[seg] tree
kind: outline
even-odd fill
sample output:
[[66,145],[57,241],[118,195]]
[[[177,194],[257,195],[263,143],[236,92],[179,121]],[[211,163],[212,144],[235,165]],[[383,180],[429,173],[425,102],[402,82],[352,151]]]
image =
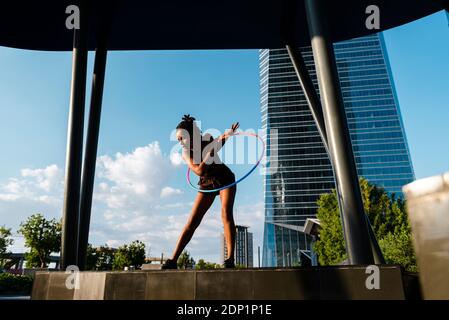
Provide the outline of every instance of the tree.
[[195,269],[206,269],[206,266],[207,264],[204,259],[199,259],[196,265],[195,264]]
[[220,265],[215,263],[207,262],[203,259],[199,259],[198,261],[199,262],[195,264],[195,269],[202,270],[216,269],[221,267]]
[[7,261],[11,253],[12,252],[8,251],[8,246],[13,244],[14,240],[10,238],[12,234],[10,229],[9,229],[4,226],[0,226],[0,268],[4,268]]
[[123,270],[125,267],[134,266],[136,269],[141,267],[141,266],[145,261],[145,244],[138,240],[136,240],[128,245],[124,245],[118,248],[117,252],[115,254],[113,262],[113,270]]
[[335,189],[330,193],[321,195],[317,202],[318,206],[317,217],[320,221],[321,228],[320,229],[317,241],[314,245],[314,249],[317,254],[320,265],[334,265],[340,263],[346,259],[346,254],[338,204]]
[[25,237],[25,246],[30,248],[30,252],[26,254],[27,266],[30,267],[36,267],[45,268],[49,262],[49,258],[52,252],[59,252],[61,249],[61,235],[62,223],[58,222],[54,219],[48,220],[42,215],[38,213],[31,216],[24,222],[21,222],[19,232]]
[[[411,239],[411,232],[405,207],[405,203],[401,198],[397,198],[394,194],[390,195],[383,188],[370,184],[366,179],[360,178],[360,184],[365,213],[367,214],[387,263],[402,265],[407,270],[412,271],[416,271],[416,260]],[[319,235],[314,247],[317,254],[320,265],[332,265],[339,264],[347,258],[342,229],[340,214],[335,189],[330,193],[321,195],[317,202],[318,206],[317,216],[321,224]]]
[[93,247],[92,244],[88,243],[86,255],[86,270],[100,270],[98,271],[112,270],[113,266],[113,262],[115,253],[117,249],[109,247],[106,245],[98,247]]
[[91,258],[88,257],[88,261],[89,269],[90,267],[89,263],[93,260],[95,261],[94,270],[102,271],[111,270],[113,269],[113,266],[114,256],[117,251],[117,249],[115,248],[111,248],[106,244],[103,246],[101,246],[97,248],[92,248],[91,254],[92,254]]
[[96,248],[93,248],[92,244],[88,243],[86,253],[86,270],[96,270],[97,260],[98,262],[98,256],[96,250]]
[[37,251],[33,248],[31,248],[30,251],[25,253],[26,267],[31,268],[38,268],[42,265],[40,257]]
[[191,269],[195,265],[195,261],[190,255],[187,251],[183,251],[179,257],[177,261],[177,264],[180,269]]
[[384,255],[384,257],[387,263],[398,264],[404,267],[408,271],[417,272],[417,265],[416,256],[413,247],[411,233],[405,230],[402,230],[396,233],[389,233],[383,238],[379,240],[379,245]]

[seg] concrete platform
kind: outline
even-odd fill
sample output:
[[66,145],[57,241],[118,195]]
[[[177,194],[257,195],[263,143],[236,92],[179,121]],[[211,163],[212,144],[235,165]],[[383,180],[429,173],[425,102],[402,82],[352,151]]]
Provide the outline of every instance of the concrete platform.
[[89,271],[79,272],[79,288],[70,289],[66,288],[66,280],[71,275],[60,271],[36,272],[31,298],[33,300],[110,300],[123,299],[146,300],[276,300],[281,299],[292,300],[315,299],[387,299],[402,300],[410,297],[417,288],[417,277],[411,277],[404,274],[399,266],[385,265],[379,267],[379,288],[368,289],[366,285],[367,279],[372,274],[366,272],[366,266],[345,266],[280,269],[270,268],[248,269],[186,270],[104,271],[99,272]]

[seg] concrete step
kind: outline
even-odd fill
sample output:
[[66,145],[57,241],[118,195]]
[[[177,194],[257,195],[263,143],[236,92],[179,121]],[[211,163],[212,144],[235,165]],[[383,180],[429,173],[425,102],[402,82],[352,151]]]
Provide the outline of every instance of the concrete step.
[[[66,300],[111,300],[118,299],[151,300],[271,300],[283,299],[290,300],[315,299],[405,299],[407,295],[406,289],[411,288],[409,276],[406,281],[401,268],[393,265],[380,265],[378,272],[363,266],[341,266],[283,269],[270,268],[199,270],[148,270],[126,271],[83,271],[76,274],[59,271],[36,272],[31,299],[36,300],[44,299],[53,300],[61,299]],[[74,287],[76,276],[78,276],[78,287]]]

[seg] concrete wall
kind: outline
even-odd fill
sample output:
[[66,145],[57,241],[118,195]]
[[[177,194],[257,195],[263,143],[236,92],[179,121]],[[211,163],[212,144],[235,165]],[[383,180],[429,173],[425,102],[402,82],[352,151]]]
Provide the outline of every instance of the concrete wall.
[[55,299],[112,300],[116,299],[151,300],[162,300],[166,299],[181,300],[192,300],[196,299],[213,300],[222,300],[233,299],[240,300],[285,299],[289,300],[316,299],[406,299],[401,268],[397,266],[380,266],[380,288],[368,290],[365,284],[367,279],[370,275],[364,266],[337,266],[332,267],[297,268],[293,269],[238,269],[230,270],[226,269],[210,270],[169,270],[127,271],[112,272],[108,271],[96,272],[83,271],[79,273],[79,288],[67,289],[66,284],[67,278],[71,275],[63,272],[37,272],[33,287],[32,300]]

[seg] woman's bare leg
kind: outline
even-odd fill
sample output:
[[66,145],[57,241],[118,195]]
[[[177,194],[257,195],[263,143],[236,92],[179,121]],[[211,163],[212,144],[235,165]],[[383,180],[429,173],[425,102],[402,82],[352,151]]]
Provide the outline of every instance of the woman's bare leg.
[[177,261],[184,248],[188,244],[192,237],[196,229],[201,222],[204,215],[210,207],[215,199],[215,195],[199,192],[195,200],[190,217],[183,230],[179,238],[171,259]]
[[220,198],[222,205],[221,215],[224,227],[224,233],[226,241],[226,245],[228,254],[228,258],[232,260],[234,259],[235,243],[236,230],[233,215],[233,208],[236,191],[236,186],[231,187],[220,191]]

